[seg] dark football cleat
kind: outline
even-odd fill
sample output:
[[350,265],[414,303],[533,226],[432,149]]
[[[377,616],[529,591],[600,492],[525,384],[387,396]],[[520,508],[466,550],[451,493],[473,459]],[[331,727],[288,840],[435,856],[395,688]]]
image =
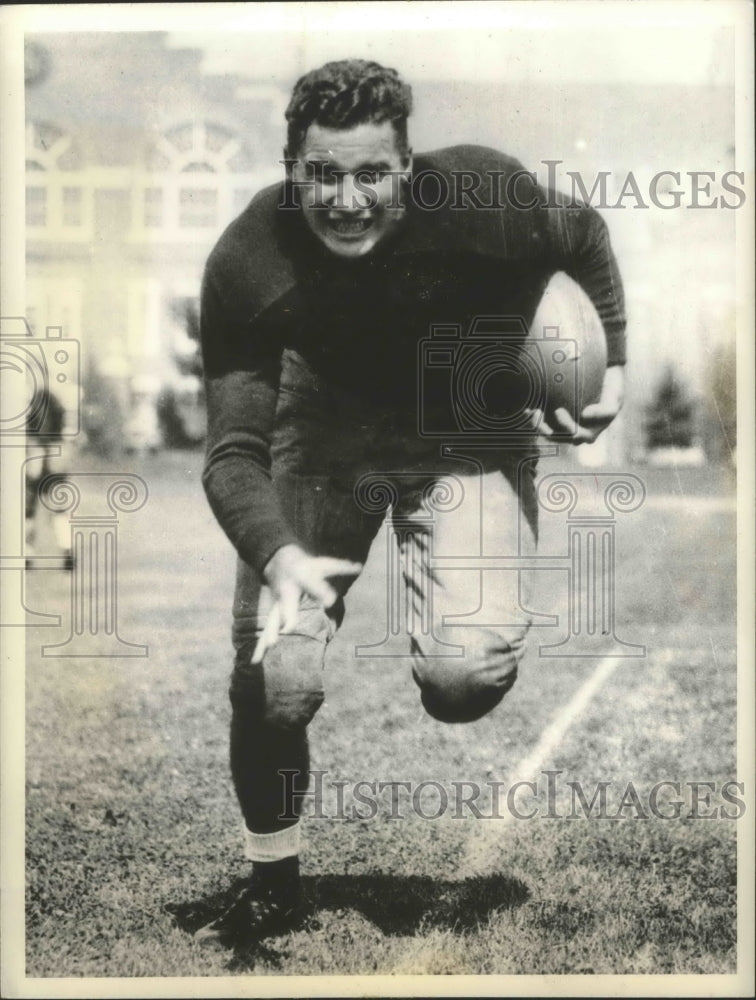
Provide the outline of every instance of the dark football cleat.
[[302,906],[300,885],[298,879],[284,889],[263,885],[253,877],[250,884],[243,889],[227,909],[211,922],[195,932],[194,939],[202,944],[241,945],[260,941],[268,937],[284,933],[294,928],[302,918]]

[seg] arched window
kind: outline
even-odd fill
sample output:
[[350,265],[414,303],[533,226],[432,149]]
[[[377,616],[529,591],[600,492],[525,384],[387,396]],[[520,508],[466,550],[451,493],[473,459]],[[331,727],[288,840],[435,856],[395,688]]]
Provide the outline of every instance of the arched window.
[[30,121],[26,127],[26,170],[29,176],[26,187],[26,225],[33,229],[61,226],[68,228],[81,226],[83,219],[83,192],[79,178],[66,178],[59,175],[81,170],[82,164],[81,152],[71,136],[55,125],[46,122]]
[[72,137],[61,129],[49,123],[31,121],[26,126],[26,153],[27,169],[38,170],[79,170],[83,164],[81,154]]
[[148,157],[148,168],[160,171],[185,172],[244,173],[254,169],[253,157],[243,140],[227,127],[213,122],[195,121],[182,123],[167,130],[150,151]]
[[164,207],[171,201],[178,213],[173,216],[180,228],[215,228],[228,212],[230,175],[248,174],[254,170],[253,158],[245,142],[228,127],[215,122],[193,121],[178,124],[167,130],[149,151],[147,160],[148,170],[155,173],[172,175],[166,187],[170,188],[170,196],[164,196],[161,188],[153,185],[145,189],[143,210],[144,226],[151,228],[165,226]]

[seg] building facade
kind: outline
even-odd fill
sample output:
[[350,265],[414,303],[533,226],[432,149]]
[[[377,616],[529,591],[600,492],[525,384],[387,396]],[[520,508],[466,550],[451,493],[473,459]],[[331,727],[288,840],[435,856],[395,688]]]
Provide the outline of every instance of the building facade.
[[[119,414],[112,430],[139,444],[158,443],[159,427],[147,427],[158,395],[166,389],[201,406],[201,387],[190,362],[197,348],[193,329],[204,262],[219,233],[249,202],[256,190],[280,177],[280,152],[271,148],[285,95],[281,90],[232,80],[204,80],[199,71],[199,54],[168,50],[161,35],[122,36],[93,34],[31,39],[28,45],[46,65],[41,79],[27,80],[26,149],[27,321],[37,337],[52,325],[80,343],[81,377],[85,397],[106,394]],[[101,103],[91,96],[97,79],[113,98]],[[93,80],[76,71],[85,62],[98,68]],[[154,72],[145,88],[145,65],[155,66]],[[202,437],[195,413],[193,434]]]

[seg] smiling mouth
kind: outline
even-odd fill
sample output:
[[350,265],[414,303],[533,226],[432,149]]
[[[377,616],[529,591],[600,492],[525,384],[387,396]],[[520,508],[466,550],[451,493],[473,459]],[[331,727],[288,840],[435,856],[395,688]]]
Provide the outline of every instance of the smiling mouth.
[[360,238],[372,226],[372,219],[368,217],[350,218],[337,217],[328,219],[330,229],[338,236],[342,238]]

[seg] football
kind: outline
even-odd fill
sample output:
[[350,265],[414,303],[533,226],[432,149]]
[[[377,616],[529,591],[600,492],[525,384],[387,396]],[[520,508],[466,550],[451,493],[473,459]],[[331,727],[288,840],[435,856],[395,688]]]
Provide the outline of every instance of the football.
[[606,341],[602,323],[593,304],[581,287],[564,272],[558,272],[551,277],[540,301],[530,327],[526,345],[528,352],[539,357],[545,376],[542,392],[543,410],[547,423],[555,427],[551,419],[556,408],[564,408],[576,420],[584,407],[599,400],[607,362]]

